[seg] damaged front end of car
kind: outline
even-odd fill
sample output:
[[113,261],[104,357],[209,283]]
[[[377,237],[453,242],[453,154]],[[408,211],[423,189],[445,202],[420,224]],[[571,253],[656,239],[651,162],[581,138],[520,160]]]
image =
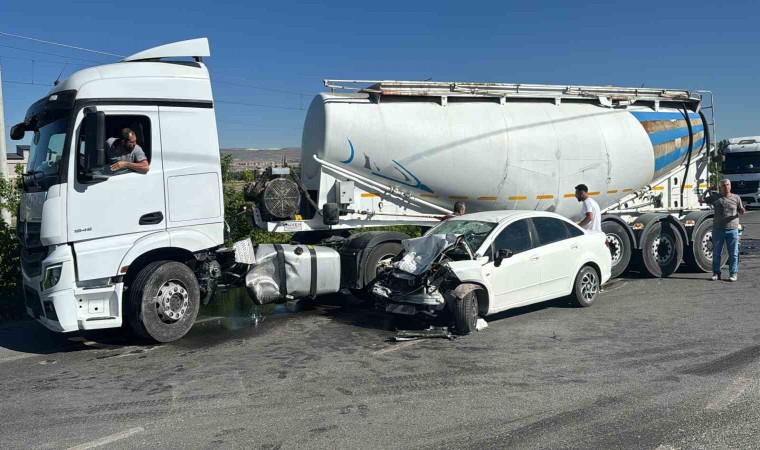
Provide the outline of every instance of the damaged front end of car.
[[446,307],[446,293],[461,283],[450,266],[450,262],[475,259],[472,251],[461,235],[447,234],[438,234],[403,241],[404,251],[398,260],[393,263],[392,267],[378,274],[372,290],[379,305],[383,306],[386,312],[409,315],[421,314],[435,315]]

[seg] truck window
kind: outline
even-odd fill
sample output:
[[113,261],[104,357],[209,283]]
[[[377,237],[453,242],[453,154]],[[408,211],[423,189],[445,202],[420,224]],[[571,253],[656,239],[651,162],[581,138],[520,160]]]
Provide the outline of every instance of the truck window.
[[567,239],[568,237],[568,231],[562,220],[548,217],[538,217],[532,219],[534,226],[536,229],[538,236],[539,245],[545,245],[562,240]]
[[[141,148],[150,164],[152,155],[151,148],[152,137],[151,134],[151,121],[147,116],[137,115],[106,115],[105,121],[107,142],[104,144],[104,148],[108,148],[110,142],[120,138],[122,129],[129,128],[135,133],[137,146]],[[83,122],[78,133],[78,149],[80,158],[80,165],[84,160],[86,130]],[[107,149],[106,162],[104,167],[100,170],[103,175],[113,176],[122,175],[131,172],[128,170],[121,170],[117,172],[111,172],[108,168],[112,162],[108,157],[108,151]]]
[[494,239],[493,244],[494,253],[502,249],[507,249],[516,254],[533,248],[531,238],[529,225],[527,220],[523,219],[513,223],[508,226]]

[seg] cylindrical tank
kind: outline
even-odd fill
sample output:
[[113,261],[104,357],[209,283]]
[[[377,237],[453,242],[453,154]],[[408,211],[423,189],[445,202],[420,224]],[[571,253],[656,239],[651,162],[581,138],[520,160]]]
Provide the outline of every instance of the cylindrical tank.
[[[533,209],[553,211],[575,218],[581,213],[573,194],[575,185],[584,183],[603,209],[630,192],[641,188],[683,162],[689,147],[689,128],[684,114],[676,108],[661,108],[657,111],[645,106],[611,108],[592,102],[534,100],[509,100],[502,105],[497,98],[471,97],[451,97],[444,103],[437,97],[382,96],[378,101],[366,94],[323,93],[315,97],[308,110],[303,133],[302,148],[303,179],[308,189],[319,190],[321,168],[313,159],[313,155],[358,174],[401,189],[446,208],[458,200],[467,200],[467,212],[500,209]],[[703,126],[698,114],[690,112],[694,152],[703,145]]]

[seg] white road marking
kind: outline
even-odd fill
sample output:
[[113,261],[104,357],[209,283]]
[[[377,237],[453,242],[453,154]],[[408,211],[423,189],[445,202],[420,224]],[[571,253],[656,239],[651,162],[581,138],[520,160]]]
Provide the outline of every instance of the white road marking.
[[68,450],[84,450],[102,446],[112,443],[119,440],[124,439],[133,435],[140,432],[144,431],[144,427],[137,427],[118,433],[114,434],[86,443],[81,444],[77,446],[69,448]]
[[745,392],[748,387],[752,384],[753,380],[743,377],[739,377],[723,392],[716,398],[708,404],[706,408],[712,410],[718,410],[726,408]]
[[197,320],[195,320],[194,324],[197,324],[206,322],[214,320],[219,320],[225,318],[220,316],[219,316],[215,316],[213,317],[209,317]]
[[659,446],[654,450],[677,450],[677,448],[671,445],[666,445],[664,444]]
[[391,352],[403,349],[422,341],[420,340],[414,340],[410,341],[402,342],[376,351],[372,353],[372,356],[377,356]]

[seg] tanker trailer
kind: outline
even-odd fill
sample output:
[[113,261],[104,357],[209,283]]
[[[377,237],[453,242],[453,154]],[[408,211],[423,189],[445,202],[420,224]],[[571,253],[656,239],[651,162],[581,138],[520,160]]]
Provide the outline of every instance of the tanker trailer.
[[[603,228],[609,237],[615,277],[632,265],[654,277],[670,276],[684,260],[695,270],[710,271],[712,210],[699,208],[696,198],[705,184],[712,120],[711,96],[707,91],[575,86],[385,81],[371,82],[324,81],[332,91],[316,95],[309,108],[303,130],[301,176],[266,174],[248,194],[256,202],[251,219],[264,230],[299,232],[294,236],[300,240],[316,233],[338,234],[348,229],[409,224],[432,226],[450,212],[455,201],[466,200],[468,212],[495,210],[541,210],[554,212],[579,221],[581,208],[574,196],[574,185],[585,183],[603,210]],[[337,246],[341,253],[342,284],[361,294],[378,269],[402,250],[399,233],[369,232],[355,233]]]

